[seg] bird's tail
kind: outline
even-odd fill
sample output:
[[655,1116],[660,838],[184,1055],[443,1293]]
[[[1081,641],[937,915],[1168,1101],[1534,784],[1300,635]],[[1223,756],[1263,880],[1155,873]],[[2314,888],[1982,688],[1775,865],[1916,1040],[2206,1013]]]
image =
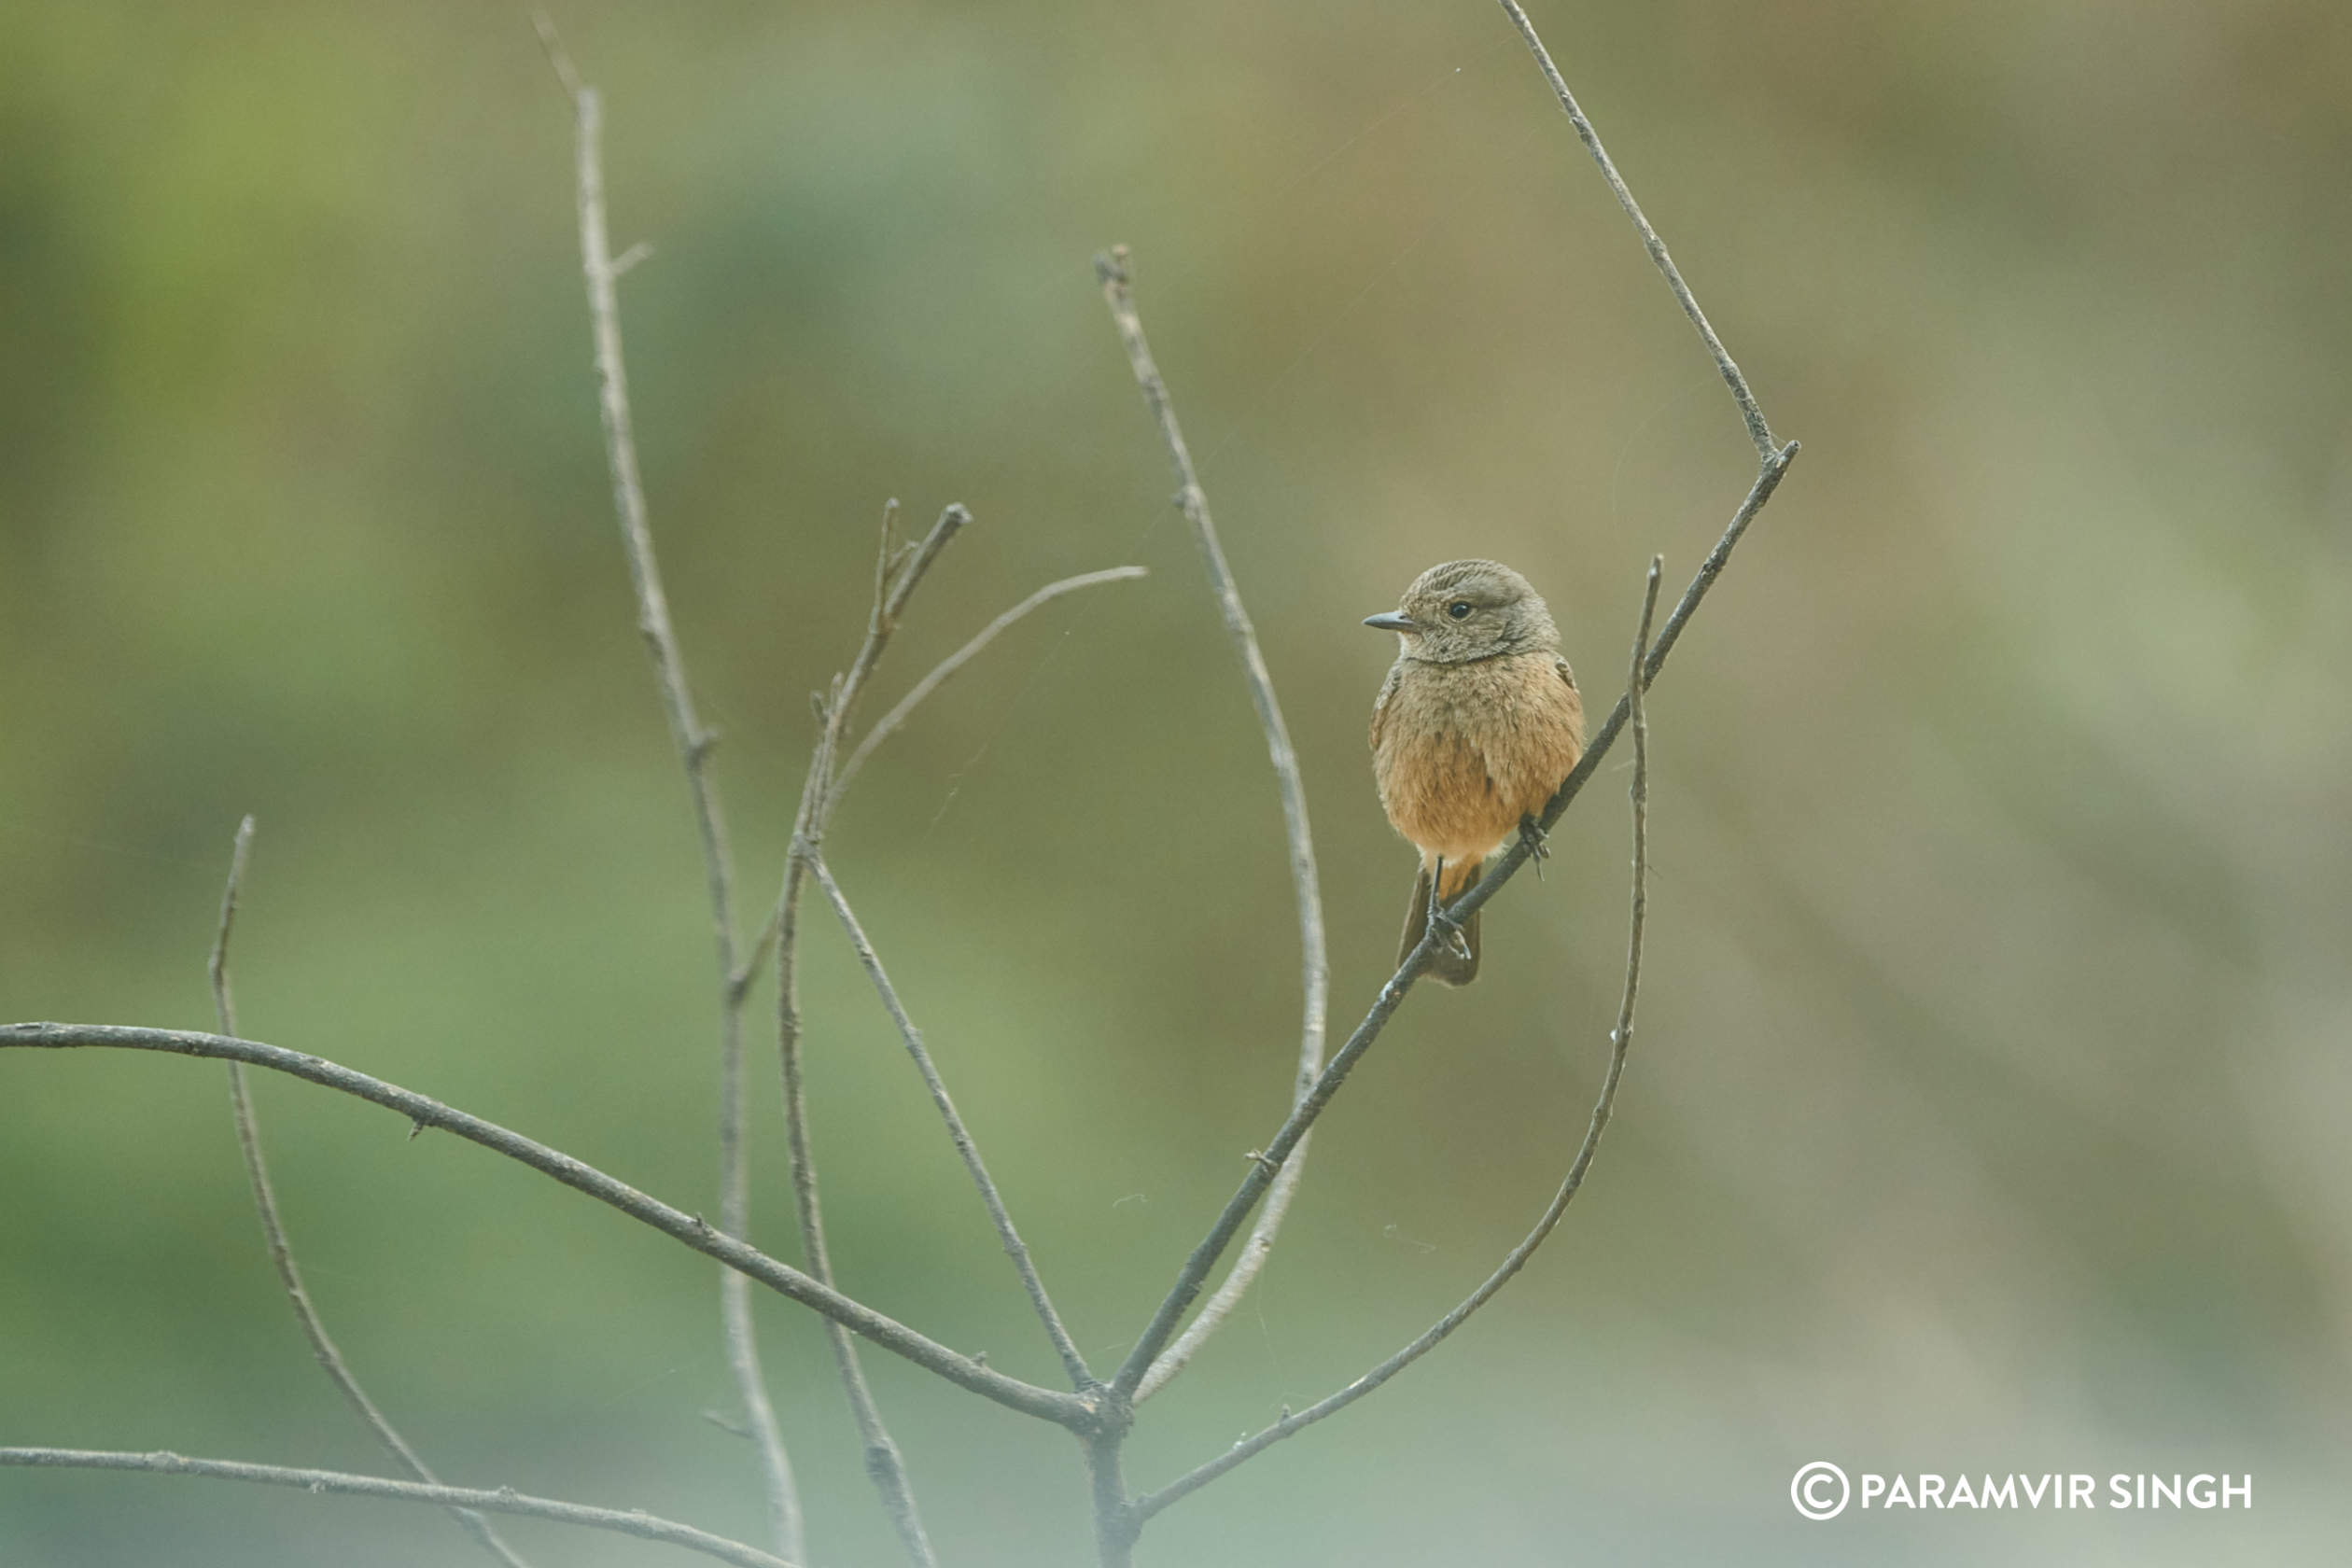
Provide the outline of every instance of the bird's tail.
[[[1449,943],[1440,941],[1425,974],[1443,985],[1459,987],[1470,984],[1477,975],[1480,957],[1479,911],[1473,911],[1461,921],[1460,934],[1467,948],[1467,959]],[[1400,966],[1421,943],[1427,930],[1431,888],[1431,868],[1425,861],[1417,874],[1397,959]],[[1440,902],[1455,899],[1474,883],[1482,868],[1480,861],[1472,858],[1458,865],[1441,862]]]

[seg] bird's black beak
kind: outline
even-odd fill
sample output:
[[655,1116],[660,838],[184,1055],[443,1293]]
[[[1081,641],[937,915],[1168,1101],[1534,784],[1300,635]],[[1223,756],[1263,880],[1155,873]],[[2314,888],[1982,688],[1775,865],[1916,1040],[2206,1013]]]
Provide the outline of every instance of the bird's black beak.
[[1411,633],[1420,630],[1418,623],[1401,612],[1390,611],[1365,618],[1363,623],[1371,628],[1400,633]]

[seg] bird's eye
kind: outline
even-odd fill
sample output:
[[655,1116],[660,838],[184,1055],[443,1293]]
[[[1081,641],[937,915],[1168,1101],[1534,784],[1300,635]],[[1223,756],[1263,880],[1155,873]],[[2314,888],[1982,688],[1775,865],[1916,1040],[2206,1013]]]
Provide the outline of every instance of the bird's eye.
[[1448,614],[1456,621],[1465,620],[1471,613],[1474,607],[1467,601],[1455,601],[1448,606]]

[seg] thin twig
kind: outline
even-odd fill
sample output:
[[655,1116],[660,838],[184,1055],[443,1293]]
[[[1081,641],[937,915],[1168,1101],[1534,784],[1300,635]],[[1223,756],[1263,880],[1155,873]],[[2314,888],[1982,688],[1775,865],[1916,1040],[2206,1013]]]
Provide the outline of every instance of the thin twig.
[[1657,233],[1615,166],[1518,0],[1499,0],[1533,55],[1554,92],[1620,205],[1637,230],[1646,252],[1663,276],[1688,319],[1700,333],[1738,405],[1760,460],[1770,464],[1779,450],[1764,416],[1744,378],[1717,336]]
[[1140,1523],[1258,1453],[1369,1393],[1443,1341],[1512,1279],[1554,1229],[1582,1185],[1610,1116],[1632,1035],[1646,915],[1647,838],[1647,730],[1643,697],[1645,663],[1663,562],[1653,557],[1628,673],[1627,697],[1633,734],[1634,763],[1631,792],[1632,830],[1632,879],[1626,976],[1604,1078],[1586,1132],[1563,1183],[1535,1226],[1476,1291],[1414,1341],[1332,1395],[1282,1419],[1163,1488],[1134,1502],[1132,1515]]
[[[577,204],[582,268],[591,315],[602,420],[616,511],[638,609],[638,624],[651,657],[675,745],[690,789],[702,852],[715,943],[721,1008],[720,1209],[721,1229],[737,1238],[749,1238],[748,1111],[743,1091],[742,1010],[749,981],[737,981],[732,867],[724,815],[708,762],[717,738],[698,718],[655,556],[634,441],[615,281],[651,250],[641,243],[616,260],[610,254],[603,189],[599,95],[581,82],[544,11],[534,11],[534,23],[576,110]],[[773,1535],[779,1551],[795,1561],[805,1556],[803,1513],[795,1477],[762,1372],[747,1279],[731,1268],[721,1270],[722,1337],[728,1361],[760,1454]]]
[[410,1482],[357,1474],[189,1457],[167,1451],[138,1452],[0,1447],[0,1465],[35,1468],[96,1469],[187,1476],[298,1489],[315,1495],[373,1497],[534,1518],[619,1533],[679,1547],[746,1568],[794,1568],[791,1562],[751,1547],[638,1510],[613,1510],[533,1496],[504,1489],[493,1491]]
[[217,1020],[223,1034],[235,1035],[233,997],[227,957],[256,823],[253,815],[243,817],[233,841],[231,862],[226,882],[207,968]]
[[1077,575],[1046,585],[1000,615],[973,638],[929,672],[899,703],[871,727],[837,771],[827,805],[828,813],[837,808],[841,796],[871,753],[903,725],[923,700],[978,655],[994,638],[1034,610],[1064,595],[1099,584],[1141,578],[1149,574],[1142,567],[1121,567]]
[[825,861],[819,856],[812,861],[811,871],[841,923],[941,1114],[1036,1312],[1075,1387],[1086,1389],[1095,1379],[1059,1317],[978,1149],[955,1106],[918,1030],[889,978],[879,958]]
[[[772,919],[777,969],[778,1043],[791,1188],[805,1263],[812,1276],[830,1287],[833,1279],[809,1132],[797,980],[800,894],[812,861],[819,850],[835,798],[833,768],[852,711],[913,594],[942,552],[971,517],[962,506],[947,506],[922,542],[905,555],[894,541],[895,498],[884,510],[866,633],[850,666],[821,702],[819,730],[798,805],[780,892]],[[917,1568],[933,1568],[935,1561],[901,1452],[883,1421],[853,1341],[841,1325],[828,1323],[828,1339],[862,1447],[867,1470],[908,1559]]]
[[[245,1169],[272,1264],[319,1366],[389,1454],[419,1483],[439,1485],[437,1477],[371,1399],[348,1367],[309,1296],[290,1248],[259,1139],[258,1117],[241,1061],[227,1064],[233,1119]],[[255,827],[255,819],[247,814],[237,831],[207,969],[220,1032],[232,1037],[238,1034],[228,960],[229,947]],[[478,1512],[453,1506],[448,1513],[464,1531],[508,1568],[528,1567]]]
[[[1299,929],[1303,1002],[1294,1108],[1304,1105],[1321,1069],[1327,1024],[1328,965],[1317,867],[1299,767],[1266,663],[1225,557],[1168,390],[1154,360],[1132,294],[1127,247],[1117,245],[1096,259],[1096,271],[1134,374],[1166,446],[1179,487],[1175,499],[1195,534],[1230,638],[1241,662],[1278,782]],[[1225,1281],[1184,1336],[1162,1357],[1165,1331],[1140,1340],[1113,1380],[1119,1395],[1140,1400],[1168,1382],[1222,1323],[1263,1267],[1304,1169],[1306,1153],[1303,1136],[1277,1158],[1281,1168],[1251,1238]]]
[[385,1107],[408,1120],[415,1129],[442,1129],[542,1173],[748,1276],[937,1376],[1014,1410],[1078,1431],[1090,1431],[1099,1423],[1095,1409],[1077,1396],[1015,1379],[936,1341],[685,1211],[671,1207],[585,1163],[492,1122],[321,1057],[254,1041],[197,1032],[122,1026],[30,1022],[0,1026],[0,1050],[97,1048],[124,1049],[247,1062]]

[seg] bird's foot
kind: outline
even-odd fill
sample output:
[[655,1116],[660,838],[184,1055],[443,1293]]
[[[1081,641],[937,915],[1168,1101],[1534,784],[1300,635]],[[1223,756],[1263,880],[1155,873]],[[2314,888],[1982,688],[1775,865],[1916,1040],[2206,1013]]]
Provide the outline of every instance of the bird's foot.
[[1444,861],[1441,857],[1431,878],[1427,919],[1429,929],[1437,933],[1440,943],[1458,959],[1466,963],[1474,961],[1474,957],[1461,921],[1448,913],[1438,890],[1443,879]]
[[1550,855],[1547,832],[1531,815],[1522,817],[1519,829],[1519,833],[1535,865],[1539,882],[1543,877],[1543,865]]

